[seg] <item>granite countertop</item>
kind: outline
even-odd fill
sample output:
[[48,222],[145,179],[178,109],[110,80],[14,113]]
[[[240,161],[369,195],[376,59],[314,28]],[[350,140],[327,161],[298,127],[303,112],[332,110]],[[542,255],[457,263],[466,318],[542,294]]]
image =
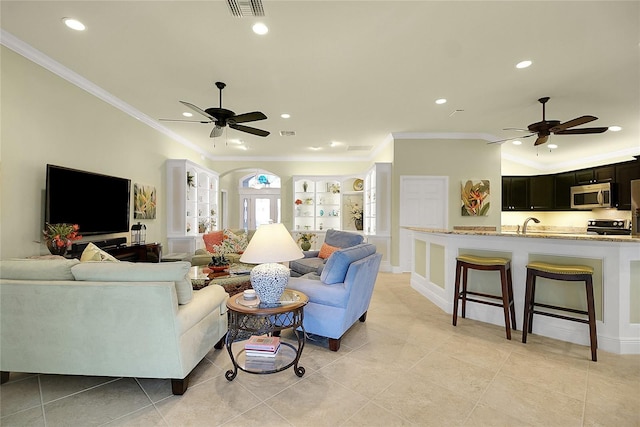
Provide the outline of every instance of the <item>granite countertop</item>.
[[409,230],[428,233],[460,235],[471,235],[502,236],[507,237],[557,239],[619,242],[640,243],[640,236],[622,235],[589,235],[584,232],[569,229],[563,230],[558,229],[554,230],[544,229],[529,229],[526,234],[518,233],[515,229],[511,230],[510,227],[503,227],[502,231],[498,231],[493,227],[478,226],[478,227],[469,226],[462,229],[453,230],[413,227],[403,227]]

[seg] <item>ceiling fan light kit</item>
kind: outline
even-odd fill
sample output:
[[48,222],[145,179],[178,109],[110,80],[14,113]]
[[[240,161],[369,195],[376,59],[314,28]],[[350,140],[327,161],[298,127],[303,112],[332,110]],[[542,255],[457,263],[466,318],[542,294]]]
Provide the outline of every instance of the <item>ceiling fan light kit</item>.
[[268,136],[270,132],[260,129],[238,124],[268,119],[267,116],[261,112],[256,111],[237,115],[232,111],[222,107],[222,92],[226,85],[223,81],[214,83],[219,90],[219,107],[211,107],[204,110],[191,103],[184,101],[178,101],[190,109],[209,119],[208,121],[186,120],[159,119],[163,121],[177,121],[201,123],[207,124],[212,123],[216,123],[210,134],[211,139],[223,135],[223,128],[227,126],[233,129],[262,137]]

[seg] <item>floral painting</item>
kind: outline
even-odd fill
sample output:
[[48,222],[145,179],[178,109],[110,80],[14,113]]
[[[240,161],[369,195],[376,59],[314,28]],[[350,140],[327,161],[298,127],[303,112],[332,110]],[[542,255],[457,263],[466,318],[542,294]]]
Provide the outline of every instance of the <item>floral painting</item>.
[[490,203],[490,184],[489,180],[480,180],[478,181],[469,180],[461,182],[461,212],[462,216],[487,216],[489,211]]
[[153,186],[149,186],[136,183],[134,185],[134,219],[156,219],[156,206],[157,202],[156,197],[156,188]]

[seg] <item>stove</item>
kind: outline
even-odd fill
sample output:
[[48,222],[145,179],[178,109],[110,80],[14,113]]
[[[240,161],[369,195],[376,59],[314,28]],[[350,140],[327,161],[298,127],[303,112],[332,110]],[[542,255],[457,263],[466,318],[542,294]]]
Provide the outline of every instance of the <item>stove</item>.
[[610,235],[630,235],[631,233],[630,222],[624,219],[589,219],[588,221],[587,234]]

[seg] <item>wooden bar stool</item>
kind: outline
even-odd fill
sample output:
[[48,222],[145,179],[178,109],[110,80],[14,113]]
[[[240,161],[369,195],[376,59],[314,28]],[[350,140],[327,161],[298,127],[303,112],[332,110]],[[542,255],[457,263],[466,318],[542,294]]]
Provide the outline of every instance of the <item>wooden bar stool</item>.
[[[588,324],[590,332],[590,339],[592,360],[597,362],[597,342],[595,309],[592,276],[593,276],[593,267],[578,265],[559,265],[540,262],[530,262],[527,266],[527,273],[525,297],[524,320],[522,342],[526,344],[527,333],[532,333],[533,314],[538,314]],[[587,305],[587,311],[573,309],[535,302],[536,277],[540,277],[562,281],[585,282]],[[578,314],[587,315],[587,319],[578,317],[567,316],[555,313],[535,310],[535,306]]]
[[[456,326],[458,313],[458,301],[462,300],[461,318],[465,318],[467,301],[500,307],[502,307],[504,312],[506,335],[507,339],[511,340],[511,328],[516,329],[516,322],[511,273],[510,264],[510,259],[498,257],[483,257],[472,255],[459,255],[456,259],[455,291],[453,313],[453,325]],[[467,289],[467,277],[468,269],[488,271],[499,271],[501,282],[501,296],[469,291]],[[501,300],[501,303],[486,300],[487,298]],[[486,299],[469,298],[468,295],[478,296]],[[461,279],[462,275],[462,290],[460,289]]]

